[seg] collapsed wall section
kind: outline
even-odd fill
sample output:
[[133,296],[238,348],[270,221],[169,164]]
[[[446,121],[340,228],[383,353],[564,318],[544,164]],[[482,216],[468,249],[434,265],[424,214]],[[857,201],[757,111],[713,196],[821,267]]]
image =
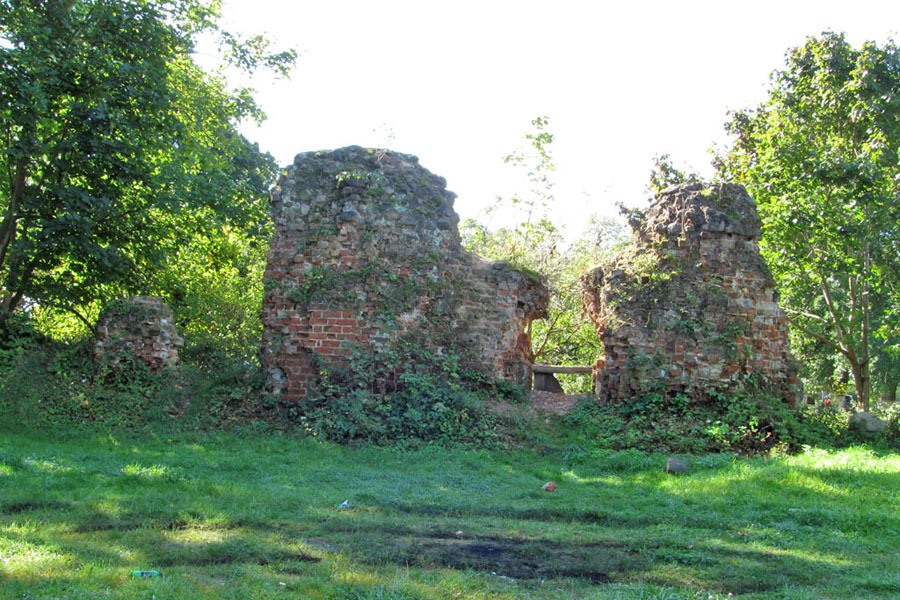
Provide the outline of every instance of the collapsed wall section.
[[636,235],[635,243],[604,266],[582,277],[584,306],[603,341],[604,356],[595,369],[596,393],[605,401],[622,401],[647,393],[684,394],[697,401],[722,396],[751,382],[793,405],[800,391],[796,362],[790,354],[787,321],[776,301],[773,279],[758,250],[761,226],[755,203],[741,186],[731,184],[704,185],[697,183],[670,187],[657,196],[645,212],[634,212],[630,221]]
[[116,368],[123,362],[134,360],[145,363],[151,370],[157,370],[178,365],[179,359],[178,349],[184,342],[175,327],[173,313],[161,298],[149,296],[138,296],[112,303],[101,313],[96,326],[94,351],[95,362]]
[[486,263],[461,247],[453,203],[455,195],[445,189],[446,181],[422,168],[413,155],[355,147],[299,154],[274,188],[270,199],[275,230],[267,260],[262,317],[264,327],[261,356],[269,390],[287,401],[301,400],[318,374],[316,363],[338,364],[355,349],[380,349],[403,340],[434,353],[456,352],[463,364],[527,386],[532,360],[528,323],[547,314],[548,292],[539,279],[500,263]]

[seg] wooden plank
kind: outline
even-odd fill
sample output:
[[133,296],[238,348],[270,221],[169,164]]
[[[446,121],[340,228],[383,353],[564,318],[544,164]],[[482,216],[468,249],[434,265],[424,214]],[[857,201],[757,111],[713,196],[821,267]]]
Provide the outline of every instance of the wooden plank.
[[562,366],[542,364],[534,364],[532,367],[532,373],[555,373],[578,374],[588,374],[592,373],[593,369],[591,366]]

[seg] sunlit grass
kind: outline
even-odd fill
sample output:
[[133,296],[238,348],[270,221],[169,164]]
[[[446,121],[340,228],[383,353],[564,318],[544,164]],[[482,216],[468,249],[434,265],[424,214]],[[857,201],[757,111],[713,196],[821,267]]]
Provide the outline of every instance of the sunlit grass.
[[[105,437],[63,439],[6,432],[0,439],[0,598],[397,598],[660,598],[883,598],[900,598],[900,456],[856,448],[838,451],[809,450],[798,456],[749,459],[726,455],[686,457],[693,471],[680,477],[664,474],[665,456],[606,451],[575,455],[426,449],[414,453],[375,448],[345,448],[276,436],[187,435],[173,439]],[[162,570],[159,579],[132,579],[131,570]],[[552,494],[539,489],[549,479],[559,486]]]

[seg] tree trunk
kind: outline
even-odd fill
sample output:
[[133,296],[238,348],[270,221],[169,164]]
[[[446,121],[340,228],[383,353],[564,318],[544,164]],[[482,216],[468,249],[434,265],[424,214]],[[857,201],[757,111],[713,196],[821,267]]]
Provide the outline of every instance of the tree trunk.
[[871,376],[867,364],[862,364],[854,358],[850,362],[858,399],[858,406],[860,410],[867,411],[869,406],[869,399],[871,392]]
[[871,251],[868,239],[865,244],[865,277],[863,281],[863,292],[860,299],[862,310],[862,345],[861,350],[862,358],[860,366],[863,388],[858,390],[860,405],[863,411],[868,411],[872,382],[871,376],[870,345],[870,293],[869,276],[871,272]]
[[35,263],[31,262],[22,269],[17,276],[16,271],[22,267],[14,263],[10,267],[4,286],[6,289],[2,298],[0,298],[0,330],[5,330],[9,318],[19,305],[24,297],[24,291],[26,282],[31,278],[35,269]]

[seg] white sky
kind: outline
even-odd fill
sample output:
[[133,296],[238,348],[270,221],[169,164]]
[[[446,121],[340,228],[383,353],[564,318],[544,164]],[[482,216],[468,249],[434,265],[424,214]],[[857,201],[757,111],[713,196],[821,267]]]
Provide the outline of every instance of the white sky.
[[294,47],[301,53],[291,80],[256,79],[257,99],[270,118],[259,128],[247,126],[244,133],[287,166],[296,153],[354,144],[389,148],[419,156],[422,165],[447,179],[449,188],[458,194],[456,208],[463,218],[475,216],[498,195],[508,196],[526,188],[501,157],[518,147],[534,116],[547,115],[556,140],[551,148],[558,167],[554,216],[574,233],[590,213],[613,214],[616,200],[635,206],[648,196],[644,190],[655,154],[670,153],[676,164],[710,175],[708,149],[726,139],[723,128],[728,110],[752,106],[763,99],[770,71],[783,66],[784,51],[825,30],[844,31],[855,46],[868,38],[881,43],[900,32],[900,1],[688,1],[648,2],[458,0],[450,1],[225,0],[223,26],[234,31],[266,34],[280,46]]

